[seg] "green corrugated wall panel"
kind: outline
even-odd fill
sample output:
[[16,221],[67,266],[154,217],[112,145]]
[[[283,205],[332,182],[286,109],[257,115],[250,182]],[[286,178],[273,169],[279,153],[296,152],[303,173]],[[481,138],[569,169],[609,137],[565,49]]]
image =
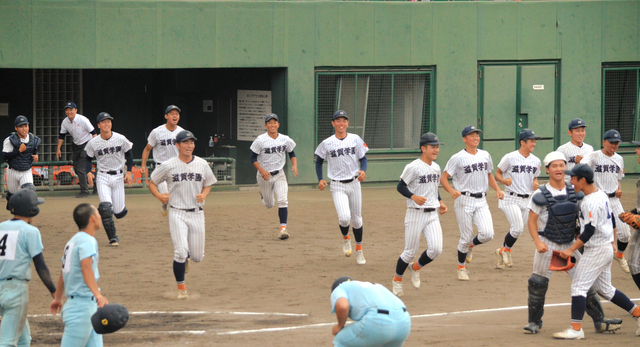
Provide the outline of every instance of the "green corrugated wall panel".
[[285,33],[286,19],[286,15],[285,15],[287,7],[285,6],[274,6],[273,11],[273,29],[272,27],[273,37],[272,66],[286,66],[285,42],[287,38]]
[[627,1],[625,2],[614,2],[604,7],[604,20],[607,24],[604,28],[602,36],[603,37],[602,54],[603,61],[610,62],[623,61],[634,60],[638,60],[640,56],[638,54],[638,29],[640,21],[638,13],[639,1]]
[[315,19],[315,44],[318,48],[315,53],[315,64],[318,66],[337,66],[339,61],[339,7],[340,3],[329,2],[315,3],[316,14]]
[[519,22],[518,39],[518,59],[524,60],[531,59],[550,59],[558,58],[558,49],[556,21],[557,19],[557,2],[523,2],[518,4],[519,8],[518,18]]
[[567,143],[570,139],[567,133],[569,121],[574,118],[581,118],[588,123],[587,134],[585,141],[597,148],[600,140],[601,114],[601,48],[602,18],[603,4],[599,2],[580,3],[576,2],[564,2],[558,4],[558,10],[559,32],[563,42],[562,59],[560,78],[560,92],[562,111],[558,120],[560,131],[560,144]]
[[344,3],[339,6],[339,64],[347,66],[371,66],[375,65],[374,57],[375,47],[375,9],[378,5],[372,3],[358,2],[352,3]]
[[30,6],[15,4],[0,4],[0,37],[4,38],[0,40],[0,66],[8,68],[17,67],[27,67],[32,65],[32,45],[31,41],[32,33],[31,23],[32,12]]
[[426,6],[422,3],[416,5],[410,13],[411,19],[411,64],[416,65],[430,65],[434,64],[433,55],[433,46],[432,42],[433,32],[433,6]]
[[411,65],[411,21],[406,20],[411,17],[411,8],[403,5],[402,3],[387,3],[386,6],[377,6],[375,14],[375,65]]
[[519,26],[518,17],[518,9],[519,7],[507,2],[492,3],[490,6],[478,6],[478,60],[513,60],[517,59],[518,53],[518,32]]
[[102,68],[118,67],[123,68],[152,68],[159,67],[156,63],[158,34],[157,21],[157,5],[152,3],[123,2],[119,3],[96,2],[96,31],[95,68]]

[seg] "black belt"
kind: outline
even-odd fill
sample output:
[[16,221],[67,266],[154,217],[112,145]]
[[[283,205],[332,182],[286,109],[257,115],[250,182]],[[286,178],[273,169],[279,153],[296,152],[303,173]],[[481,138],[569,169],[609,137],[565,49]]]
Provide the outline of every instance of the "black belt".
[[204,209],[201,207],[189,209],[184,209],[176,208],[172,206],[170,206],[171,208],[183,211],[190,212],[202,211]]
[[112,170],[110,171],[100,171],[101,173],[105,173],[111,175],[115,175],[124,173],[123,172],[123,170]]
[[356,179],[359,176],[355,176],[354,178],[346,180],[333,180],[331,181],[342,183],[349,183]]
[[272,176],[277,175],[280,171],[281,170],[277,170],[270,172],[270,176],[271,174]]
[[156,166],[159,166],[163,163],[156,163]]
[[85,298],[89,299],[93,301],[95,301],[95,297],[93,296],[89,297],[75,296],[71,295],[73,296],[69,296],[70,299],[79,298]]
[[612,193],[608,193],[607,196],[611,198],[616,197],[616,193],[614,192]]
[[413,208],[413,209],[425,212],[425,213],[429,212],[433,212],[437,209],[435,208]]
[[[389,311],[388,310],[378,309],[377,308],[377,313],[382,314],[384,314],[389,315]],[[402,308],[403,312],[407,312],[406,308],[402,307],[404,308]]]
[[482,198],[487,194],[485,193],[475,193],[465,192],[461,192],[461,194],[469,197],[473,197],[478,199]]
[[14,278],[7,278],[5,279],[3,280],[10,281]]
[[509,195],[514,196],[516,196],[522,198],[528,198],[531,196],[528,194],[518,194],[513,192],[509,192]]

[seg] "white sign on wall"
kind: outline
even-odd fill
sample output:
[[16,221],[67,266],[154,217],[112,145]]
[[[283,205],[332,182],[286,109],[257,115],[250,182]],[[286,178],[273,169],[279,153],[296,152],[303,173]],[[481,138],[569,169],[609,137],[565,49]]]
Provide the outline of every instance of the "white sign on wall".
[[258,136],[264,133],[266,130],[264,126],[264,119],[267,114],[271,113],[271,91],[245,90],[237,90],[237,102],[238,124],[237,132],[238,140],[243,141],[252,141]]

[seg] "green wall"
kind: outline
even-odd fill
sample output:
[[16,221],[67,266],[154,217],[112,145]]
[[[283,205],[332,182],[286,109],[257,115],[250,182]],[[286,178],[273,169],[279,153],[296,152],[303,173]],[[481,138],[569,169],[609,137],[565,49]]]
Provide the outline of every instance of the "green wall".
[[[463,125],[476,123],[477,107],[477,61],[556,60],[560,62],[560,116],[561,142],[567,141],[566,125],[571,118],[580,117],[589,123],[587,141],[597,148],[601,137],[601,62],[640,62],[640,1],[530,2],[269,2],[39,1],[5,0],[0,3],[0,68],[146,68],[239,67],[286,67],[288,133],[297,141],[300,172],[299,178],[289,178],[292,184],[316,182],[313,166],[314,135],[314,67],[434,66],[436,73],[436,130],[446,144],[442,149],[439,162],[443,165],[450,156],[461,148],[460,130]],[[396,180],[405,164],[415,156],[415,152],[385,156],[386,161],[372,155],[368,180]],[[626,155],[627,172],[640,172],[633,155]]]

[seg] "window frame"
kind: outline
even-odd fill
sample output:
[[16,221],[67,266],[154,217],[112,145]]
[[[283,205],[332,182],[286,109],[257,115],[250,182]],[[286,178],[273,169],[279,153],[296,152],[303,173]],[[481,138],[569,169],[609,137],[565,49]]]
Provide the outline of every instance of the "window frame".
[[636,103],[635,108],[633,138],[629,141],[624,141],[619,144],[620,149],[624,149],[623,153],[632,153],[637,146],[630,142],[633,141],[640,141],[640,137],[638,131],[640,124],[640,63],[628,63],[624,64],[603,64],[602,68],[601,91],[601,132],[600,140],[603,140],[604,133],[610,129],[605,128],[606,110],[606,74],[608,71],[635,70],[636,74]]

